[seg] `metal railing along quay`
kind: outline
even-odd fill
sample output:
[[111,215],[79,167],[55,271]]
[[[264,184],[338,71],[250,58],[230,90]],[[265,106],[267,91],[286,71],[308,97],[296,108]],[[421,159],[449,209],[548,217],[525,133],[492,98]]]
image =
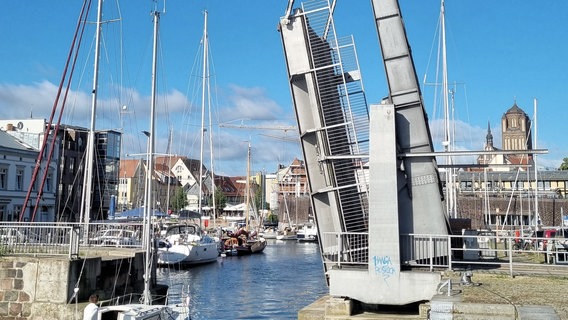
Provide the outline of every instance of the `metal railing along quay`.
[[4,255],[65,256],[72,258],[78,257],[80,249],[107,247],[142,249],[142,223],[123,222],[111,223],[90,223],[85,233],[85,224],[71,223],[28,223],[0,222],[0,256]]
[[[401,255],[401,265],[406,268],[435,271],[436,270],[493,270],[511,275],[526,274],[566,274],[568,270],[568,238],[548,238],[544,237],[499,235],[489,231],[476,231],[462,235],[441,235],[415,234],[401,235],[400,239]],[[328,270],[334,268],[353,267],[368,268],[369,261],[368,252],[368,233],[338,232],[329,232],[321,235],[322,258]],[[448,248],[443,251],[438,248]]]

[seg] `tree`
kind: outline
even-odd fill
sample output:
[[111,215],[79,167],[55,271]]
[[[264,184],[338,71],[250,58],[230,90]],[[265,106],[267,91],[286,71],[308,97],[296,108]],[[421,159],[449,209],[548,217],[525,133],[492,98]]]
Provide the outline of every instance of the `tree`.
[[226,196],[223,192],[223,191],[219,189],[215,189],[215,205],[216,211],[217,211],[215,216],[218,217],[218,212],[223,209],[226,205],[227,200]]
[[562,163],[558,169],[559,170],[568,170],[568,158],[564,158]]
[[269,204],[262,200],[265,200],[263,196],[263,191],[261,187],[255,184],[256,188],[254,196],[254,203],[257,209],[258,210],[265,209],[269,209]]
[[186,194],[183,188],[184,187],[178,187],[175,192],[170,202],[171,204],[172,209],[176,212],[177,212],[187,206],[188,203]]

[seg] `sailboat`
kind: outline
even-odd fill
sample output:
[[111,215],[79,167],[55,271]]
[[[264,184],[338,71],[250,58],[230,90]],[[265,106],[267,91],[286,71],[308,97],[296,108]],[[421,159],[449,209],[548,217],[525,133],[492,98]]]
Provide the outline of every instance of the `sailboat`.
[[[249,141],[247,152],[247,166],[246,189],[246,230],[249,231],[250,221],[250,197],[251,193],[250,182],[250,172],[251,150],[251,146]],[[256,231],[251,233],[245,244],[245,247],[250,248],[250,253],[259,253],[263,252],[267,245],[266,239],[258,235]]]
[[[208,263],[216,261],[219,255],[220,244],[220,240],[209,236],[202,230],[200,225],[193,223],[181,223],[168,226],[161,246],[158,251],[158,265],[163,266],[178,266],[183,265],[187,266]],[[202,120],[200,162],[200,171],[198,184],[199,190],[198,211],[200,215],[202,211],[203,175],[203,169],[202,171],[204,140],[203,134],[206,97],[209,77],[208,66],[208,45],[207,22],[207,10],[204,15],[203,50],[202,105]]]
[[240,229],[236,232],[229,235],[229,237],[224,239],[224,244],[223,255],[236,255],[240,256],[245,255],[249,255],[255,253],[262,253],[267,245],[266,239],[258,234],[257,230],[250,232],[250,196],[251,192],[250,185],[250,169],[251,149],[250,142],[249,142],[247,154],[247,166],[245,194],[246,199],[245,206],[245,227]]
[[[152,72],[152,90],[150,120],[150,132],[148,136],[148,160],[147,167],[144,214],[143,241],[145,249],[145,264],[144,287],[140,303],[117,304],[113,305],[99,307],[97,311],[98,315],[98,319],[123,319],[140,320],[163,319],[189,319],[188,310],[188,299],[174,305],[162,304],[153,305],[153,298],[150,290],[150,286],[155,265],[153,259],[153,252],[154,242],[151,222],[152,206],[153,201],[152,192],[153,175],[154,167],[155,123],[156,99],[156,72],[157,42],[160,13],[157,9],[153,11],[154,33],[153,55]],[[102,12],[102,0],[99,0],[98,15],[98,32],[100,32],[100,27]]]
[[298,242],[317,242],[318,240],[318,231],[316,223],[312,220],[310,220],[302,226],[298,231],[297,234],[297,238]]
[[276,237],[277,240],[296,240],[297,238],[297,197],[297,193],[294,198],[296,202],[294,207],[296,211],[296,222],[293,226],[289,211],[289,207],[287,201],[287,194],[285,194],[283,198],[284,200],[284,204],[286,216],[287,224],[283,229],[278,231],[278,235]]
[[[439,25],[440,31],[438,41],[438,60],[440,71],[441,83],[436,79],[435,86],[441,85],[441,100],[443,115],[443,139],[441,143],[446,154],[444,157],[445,161],[445,201],[447,218],[457,218],[457,189],[456,176],[457,172],[455,167],[454,158],[452,154],[455,150],[455,135],[453,113],[453,90],[449,88],[448,79],[447,57],[446,46],[445,4],[445,0],[440,0],[440,7]],[[436,93],[434,105],[437,105],[437,95]],[[438,76],[438,70],[435,75]],[[426,82],[426,76],[423,81]]]

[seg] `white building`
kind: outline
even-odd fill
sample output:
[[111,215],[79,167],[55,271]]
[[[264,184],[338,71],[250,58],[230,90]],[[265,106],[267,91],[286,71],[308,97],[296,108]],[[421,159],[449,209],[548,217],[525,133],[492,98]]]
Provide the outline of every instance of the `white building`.
[[[0,221],[18,221],[21,215],[22,209],[26,196],[39,152],[36,148],[9,134],[4,131],[0,130]],[[55,221],[55,199],[56,183],[55,179],[56,167],[53,160],[47,172],[42,196],[40,202],[36,204],[36,193],[33,193],[28,202],[26,211],[22,216],[22,221],[31,221],[50,222]],[[37,186],[41,180],[39,178],[33,190],[37,190]],[[34,216],[33,210],[37,204],[37,210]],[[41,178],[42,174],[38,175]]]

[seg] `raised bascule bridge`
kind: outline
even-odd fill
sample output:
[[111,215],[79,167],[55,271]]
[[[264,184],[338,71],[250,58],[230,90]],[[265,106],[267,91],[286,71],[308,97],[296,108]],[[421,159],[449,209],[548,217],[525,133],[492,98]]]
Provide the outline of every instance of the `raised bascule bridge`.
[[311,195],[311,199],[320,235],[321,253],[331,296],[346,297],[368,304],[389,305],[403,305],[430,299],[436,292],[441,280],[441,273],[414,269],[419,261],[447,259],[449,249],[447,243],[429,243],[427,248],[422,246],[418,235],[449,235],[449,225],[443,204],[443,196],[430,133],[413,62],[397,0],[378,0],[372,2],[388,85],[388,97],[379,103],[368,107],[353,39],[337,37],[332,15],[334,8],[328,1],[308,1],[293,9],[293,1],[289,2],[288,10],[279,25],[286,61],[292,98],[295,109]]

